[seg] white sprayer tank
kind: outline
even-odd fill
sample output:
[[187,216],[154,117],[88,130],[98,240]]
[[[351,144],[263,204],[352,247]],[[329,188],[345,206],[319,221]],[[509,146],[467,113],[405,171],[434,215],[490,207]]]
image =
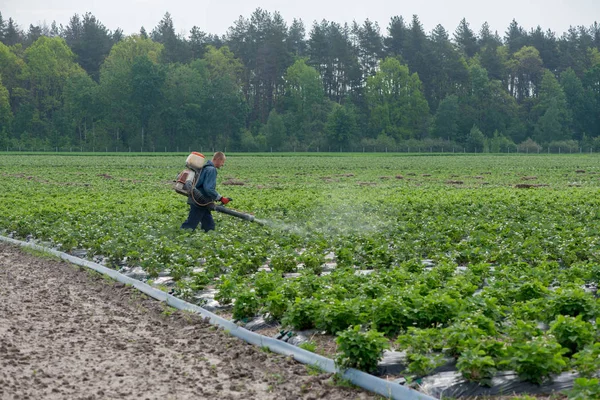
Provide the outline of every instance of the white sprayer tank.
[[205,164],[206,160],[203,154],[197,152],[193,152],[187,157],[186,162],[186,166],[196,171],[202,168]]

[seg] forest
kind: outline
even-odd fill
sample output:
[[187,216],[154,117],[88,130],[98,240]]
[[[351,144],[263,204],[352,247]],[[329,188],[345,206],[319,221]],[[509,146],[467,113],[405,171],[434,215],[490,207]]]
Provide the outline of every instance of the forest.
[[179,33],[169,12],[150,30],[142,26],[137,34],[125,35],[121,29],[109,29],[91,13],[73,15],[66,26],[58,23],[31,25],[25,31],[10,16],[0,15],[0,151],[211,151],[382,151],[553,152],[600,152],[600,25],[572,26],[567,32],[558,33],[539,27],[526,31],[514,18],[503,33],[492,31],[486,22],[478,29],[462,19],[452,32],[440,25],[427,33],[418,17],[392,16],[384,29],[370,20],[342,24],[334,21],[315,21],[308,27],[300,18],[288,23],[280,13],[258,8],[248,17],[240,16],[221,37],[195,26],[186,34]]

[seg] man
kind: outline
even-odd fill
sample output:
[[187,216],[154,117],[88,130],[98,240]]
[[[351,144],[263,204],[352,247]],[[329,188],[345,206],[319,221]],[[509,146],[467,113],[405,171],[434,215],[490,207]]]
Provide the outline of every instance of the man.
[[211,207],[214,201],[219,201],[226,205],[231,199],[223,197],[216,191],[217,170],[224,165],[226,158],[223,152],[216,152],[211,161],[207,161],[203,168],[198,178],[192,195],[188,196],[188,203],[190,207],[188,218],[181,226],[182,229],[188,229],[195,230],[200,222],[202,229],[207,232],[215,229],[215,224],[211,212]]

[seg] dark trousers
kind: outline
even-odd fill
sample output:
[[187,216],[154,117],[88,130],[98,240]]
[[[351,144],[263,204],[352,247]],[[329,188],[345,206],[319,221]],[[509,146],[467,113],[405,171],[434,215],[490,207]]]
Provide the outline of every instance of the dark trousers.
[[181,226],[182,229],[188,229],[195,230],[200,222],[201,225],[201,229],[207,232],[215,229],[215,224],[210,209],[206,207],[199,207],[190,203],[190,209],[189,214],[187,219]]

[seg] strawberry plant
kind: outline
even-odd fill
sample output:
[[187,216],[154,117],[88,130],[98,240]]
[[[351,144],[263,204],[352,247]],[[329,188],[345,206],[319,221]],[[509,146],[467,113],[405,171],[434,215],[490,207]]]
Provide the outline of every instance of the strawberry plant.
[[398,336],[396,343],[399,347],[400,350],[406,350],[407,352],[418,353],[425,353],[429,351],[441,351],[443,347],[444,341],[440,330],[433,328],[422,329],[422,328],[409,327],[406,333]]
[[387,336],[391,336],[399,332],[412,324],[413,320],[409,316],[410,311],[410,306],[401,299],[390,296],[388,296],[373,300],[373,327]]
[[237,292],[239,289],[238,283],[235,279],[227,277],[223,277],[220,282],[217,286],[218,292],[215,296],[215,300],[221,304],[226,305],[230,304],[235,297]]
[[466,380],[480,383],[482,385],[491,386],[491,379],[497,371],[494,359],[485,353],[485,351],[477,349],[466,349],[459,357],[457,361],[457,368],[461,374]]
[[528,341],[512,343],[508,348],[508,359],[506,363],[517,372],[518,376],[524,380],[539,384],[552,377],[552,375],[562,373],[567,367],[567,361],[563,355],[569,351],[556,342],[554,336],[537,336]]
[[544,332],[536,322],[528,322],[519,320],[515,320],[513,325],[512,325],[507,328],[507,332],[510,338],[511,338],[515,341],[519,341],[522,342],[531,340],[537,337],[542,336]]
[[573,388],[566,392],[569,400],[600,400],[600,380],[596,378],[592,379],[581,378],[577,378],[574,382]]
[[206,285],[208,285],[211,281],[209,277],[203,272],[197,272],[191,274],[192,279],[191,288],[192,290],[197,291],[204,289]]
[[338,347],[338,353],[336,357],[336,365],[342,368],[355,368],[367,372],[374,372],[383,355],[384,350],[390,347],[388,341],[383,334],[374,330],[362,331],[362,326],[356,325],[349,328],[339,333],[336,340]]
[[316,316],[316,325],[317,329],[325,331],[332,334],[342,331],[352,325],[359,325],[364,318],[364,311],[360,310],[365,308],[364,299],[356,298],[356,299],[344,301],[335,300],[327,303],[322,304]]
[[280,320],[283,316],[288,308],[290,302],[284,296],[280,291],[273,291],[267,295],[265,302],[264,310],[268,313],[270,318],[274,320]]
[[522,285],[515,289],[514,297],[516,301],[523,302],[531,300],[545,297],[549,292],[547,286],[536,280],[524,282]]
[[555,294],[550,298],[550,312],[552,317],[563,315],[575,317],[579,315],[586,319],[597,317],[597,306],[594,298],[591,294],[587,293],[582,289],[577,287],[569,287],[567,288],[561,288],[557,289]]
[[408,351],[406,355],[406,359],[407,365],[406,372],[413,374],[419,377],[422,377],[427,375],[434,371],[434,369],[444,364],[444,360],[442,354],[426,353],[414,352]]
[[465,350],[475,347],[477,343],[478,343],[488,336],[488,332],[485,327],[483,328],[478,325],[477,321],[476,322],[468,318],[455,322],[443,330],[442,336],[443,335],[446,346],[446,350],[448,354],[454,357],[458,357]]
[[253,317],[257,314],[260,308],[260,304],[259,300],[254,291],[249,291],[247,290],[240,293],[236,296],[234,305],[232,311],[234,320],[241,320],[246,318]]
[[289,326],[295,329],[300,330],[309,329],[314,327],[317,313],[321,305],[316,300],[297,298],[289,307],[282,320],[282,326]]
[[573,364],[581,376],[587,377],[591,377],[596,374],[600,371],[600,342],[597,342],[592,345],[589,345],[580,350],[579,352],[573,355]]
[[442,292],[433,292],[422,299],[417,316],[417,322],[420,327],[427,327],[439,324],[443,324],[451,320],[458,312],[460,304],[457,300]]
[[306,251],[299,257],[299,261],[304,264],[304,268],[310,271],[316,275],[320,275],[323,270],[323,264],[325,263],[325,259],[324,255],[320,252],[316,251]]
[[284,253],[272,256],[270,263],[271,268],[275,271],[282,273],[288,273],[296,271],[296,260],[294,256],[289,254],[282,254]]
[[268,295],[282,285],[284,280],[280,275],[264,271],[260,271],[254,276],[253,283],[254,288],[258,297],[262,299],[266,298]]
[[593,343],[595,336],[595,328],[589,323],[582,320],[582,316],[580,315],[575,318],[561,315],[559,315],[556,320],[551,323],[549,333],[553,334],[560,345],[568,349],[570,354],[576,353],[587,345]]

